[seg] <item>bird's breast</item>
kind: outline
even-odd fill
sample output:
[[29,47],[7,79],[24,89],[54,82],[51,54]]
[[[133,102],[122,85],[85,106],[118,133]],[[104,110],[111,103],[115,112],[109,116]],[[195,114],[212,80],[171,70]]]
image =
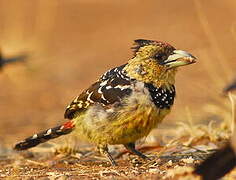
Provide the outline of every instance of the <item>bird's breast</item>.
[[[113,123],[113,130],[111,134],[114,134],[113,144],[122,144],[126,143],[133,142],[148,135],[152,129],[156,127],[164,118],[170,111],[173,102],[167,103],[163,101],[166,100],[169,100],[163,92],[163,94],[164,100],[160,100],[161,95],[158,96],[157,100],[161,102],[155,102],[151,94],[149,89],[144,85],[146,84],[142,84],[137,86],[134,92],[130,97],[126,99],[126,106],[120,109],[118,115]],[[142,89],[142,85],[144,86]]]
[[[166,97],[165,92],[155,98],[156,91],[147,87],[146,83],[138,82],[133,85],[133,91],[130,96],[128,96],[122,100],[120,105],[112,107],[108,109],[104,109],[104,107],[95,105],[88,110],[85,115],[78,120],[78,125],[81,129],[82,126],[82,133],[91,141],[97,144],[105,143],[106,144],[124,144],[128,143],[133,142],[148,135],[152,129],[156,127],[170,111],[171,104],[174,104]],[[166,103],[164,100],[168,100],[171,103]],[[159,99],[160,98],[166,98],[163,100]],[[155,100],[159,101],[161,102],[155,102]],[[162,92],[157,91],[158,93]]]

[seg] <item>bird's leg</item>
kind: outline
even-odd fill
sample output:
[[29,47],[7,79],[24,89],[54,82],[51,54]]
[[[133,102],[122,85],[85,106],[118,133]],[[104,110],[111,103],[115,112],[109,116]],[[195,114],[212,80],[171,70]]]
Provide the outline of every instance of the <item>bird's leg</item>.
[[105,146],[99,146],[98,148],[101,154],[105,155],[109,160],[113,166],[117,166],[117,164],[109,152],[108,149],[107,145]]
[[137,150],[135,148],[135,143],[127,143],[129,144],[124,144],[125,148],[130,151],[137,155],[143,159],[147,159],[149,158]]

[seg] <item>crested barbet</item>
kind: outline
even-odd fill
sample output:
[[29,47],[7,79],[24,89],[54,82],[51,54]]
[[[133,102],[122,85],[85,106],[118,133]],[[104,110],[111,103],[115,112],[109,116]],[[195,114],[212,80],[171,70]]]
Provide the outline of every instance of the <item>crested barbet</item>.
[[35,146],[48,140],[70,133],[74,131],[77,135],[85,138],[90,142],[96,145],[102,154],[104,154],[110,161],[112,165],[117,165],[108,150],[108,145],[123,144],[129,150],[142,158],[148,158],[143,154],[135,149],[135,142],[140,139],[147,136],[153,128],[157,126],[170,111],[176,94],[175,89],[175,77],[178,67],[194,63],[196,58],[192,55],[182,50],[177,50],[169,44],[160,41],[139,39],[134,41],[134,48],[133,46],[134,56],[127,63],[112,69],[103,74],[97,81],[75,98],[72,102],[66,109],[64,117],[69,120],[62,125],[52,128],[32,136],[15,145],[15,150],[24,150]]

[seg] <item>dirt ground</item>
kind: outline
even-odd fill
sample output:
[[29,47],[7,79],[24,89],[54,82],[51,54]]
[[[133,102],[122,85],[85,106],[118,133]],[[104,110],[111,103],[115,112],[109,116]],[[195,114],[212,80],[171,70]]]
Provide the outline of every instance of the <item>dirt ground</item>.
[[[0,35],[0,47],[4,56],[9,57],[23,53],[29,56],[26,62],[8,65],[3,68],[0,73],[0,140],[0,178],[19,179],[106,179],[143,179],[178,178],[178,172],[187,177],[191,172],[194,166],[204,159],[217,148],[222,146],[229,137],[229,122],[231,118],[231,108],[228,98],[222,95],[222,88],[235,77],[236,61],[235,49],[236,39],[236,2],[232,0],[208,0],[185,0],[171,1],[151,0],[147,1],[129,0],[124,2],[120,1],[71,0],[65,1],[50,0],[28,1],[8,1],[0,0]],[[110,167],[103,158],[95,153],[92,146],[80,141],[74,143],[80,148],[74,148],[62,138],[60,142],[46,145],[28,152],[18,153],[12,151],[13,144],[34,133],[59,124],[64,121],[63,116],[65,108],[75,96],[97,79],[100,75],[108,69],[126,62],[132,55],[131,47],[134,39],[139,38],[153,39],[165,41],[180,49],[190,52],[198,58],[198,62],[191,66],[181,69],[178,73],[176,81],[177,97],[173,110],[160,127],[152,132],[145,142],[141,143],[140,147],[143,152],[151,157],[151,161],[141,162],[118,146],[112,149],[113,154],[117,156],[119,167]],[[199,128],[204,136],[198,136]],[[198,147],[204,147],[204,153]],[[210,121],[213,129],[209,130]],[[171,175],[172,169],[176,170]],[[71,153],[71,149],[76,152]]]

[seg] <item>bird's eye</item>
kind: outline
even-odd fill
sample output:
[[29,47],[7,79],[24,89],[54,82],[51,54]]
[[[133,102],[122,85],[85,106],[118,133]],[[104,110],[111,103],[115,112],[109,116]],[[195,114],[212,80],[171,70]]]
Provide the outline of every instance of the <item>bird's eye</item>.
[[153,58],[157,60],[160,64],[164,62],[167,58],[167,55],[164,53],[158,53],[156,54],[155,54]]

